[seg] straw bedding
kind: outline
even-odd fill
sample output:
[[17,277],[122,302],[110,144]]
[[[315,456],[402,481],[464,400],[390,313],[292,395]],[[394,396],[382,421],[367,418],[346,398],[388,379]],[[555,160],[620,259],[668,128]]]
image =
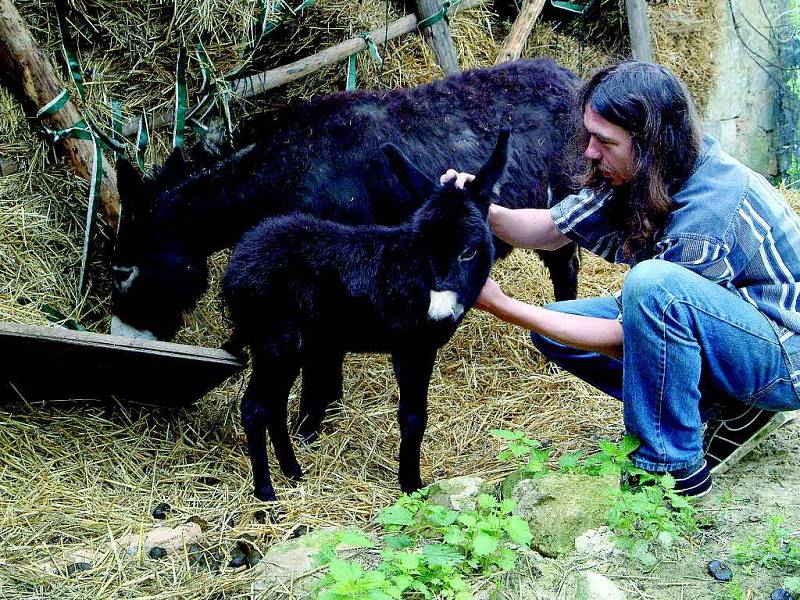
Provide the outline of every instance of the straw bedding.
[[[207,395],[195,408],[169,411],[91,401],[38,403],[14,396],[0,407],[0,598],[235,598],[249,595],[250,571],[226,567],[235,541],[246,540],[262,551],[299,528],[338,525],[369,526],[375,512],[399,495],[396,478],[398,443],[396,384],[386,356],[349,356],[345,372],[345,400],[339,412],[325,423],[321,439],[311,447],[296,446],[307,480],[294,487],[274,473],[284,517],[280,523],[259,522],[237,409],[244,377],[237,377]],[[616,402],[543,361],[523,332],[475,311],[440,354],[431,384],[429,425],[423,446],[422,471],[425,482],[470,473],[496,482],[510,467],[494,458],[501,445],[487,434],[491,428],[521,429],[552,444],[558,452],[592,448],[595,439],[619,436],[621,419]],[[49,323],[43,309],[49,306],[99,332],[108,331],[109,284],[103,268],[109,247],[100,233],[90,289],[82,298],[76,291],[87,190],[53,155],[6,91],[0,88],[0,157],[20,164],[21,172],[0,179],[0,319],[33,324]],[[178,45],[201,36],[218,75],[236,67],[258,11],[256,0],[178,0],[174,2],[76,1],[70,14],[84,67],[92,68],[86,111],[106,123],[111,98],[122,99],[126,115],[168,108],[172,100],[174,54]],[[268,41],[254,63],[257,68],[275,67],[385,23],[386,4],[374,1],[322,0],[302,15],[290,18]],[[577,42],[580,22],[538,23],[526,49],[526,56],[549,54],[577,71],[603,66],[627,52],[620,8],[612,1],[586,20],[584,45]],[[221,563],[221,573],[178,552],[157,561],[115,550],[110,539],[153,528],[152,508],[164,500],[173,507],[165,523],[175,525],[195,515],[205,521],[204,557]],[[657,54],[678,69],[701,100],[713,76],[706,64],[689,64],[698,44],[713,44],[709,31],[693,29],[676,40],[659,23],[659,13],[681,11],[704,23],[706,7],[691,0],[674,0],[650,6]],[[381,71],[364,52],[358,57],[359,86],[373,88],[413,85],[440,76],[429,51],[414,34],[380,48],[386,63]],[[487,7],[457,15],[450,23],[463,67],[491,65],[508,27]],[[551,286],[535,254],[518,250],[495,268],[494,276],[511,296],[539,304],[551,301]],[[212,257],[212,285],[177,340],[216,348],[228,334],[215,292],[227,253]],[[237,118],[283,106],[294,99],[343,89],[344,63],[236,107]],[[60,56],[53,5],[23,0],[16,3],[48,55]],[[580,295],[608,294],[620,288],[625,270],[584,255]],[[90,570],[51,576],[35,564],[80,548],[102,553]],[[169,148],[168,133],[156,132],[145,157],[149,168],[162,161]],[[190,96],[199,89],[198,69],[190,62]],[[403,15],[400,6],[389,4],[389,21]],[[74,377],[92,377],[92,365]]]

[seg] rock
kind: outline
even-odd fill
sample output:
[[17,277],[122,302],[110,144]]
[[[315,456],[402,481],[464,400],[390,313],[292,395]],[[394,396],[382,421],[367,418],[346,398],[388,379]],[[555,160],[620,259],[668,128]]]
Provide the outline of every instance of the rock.
[[603,477],[572,474],[553,473],[535,480],[523,479],[515,484],[510,496],[516,503],[515,513],[529,522],[533,536],[532,547],[546,556],[553,557],[563,556],[575,549],[575,539],[586,531],[606,525],[608,512],[613,504],[605,489],[618,487],[617,478],[610,476]]
[[708,563],[708,571],[717,581],[726,582],[730,582],[733,576],[731,569],[725,564],[718,560],[713,560]]
[[167,513],[171,511],[171,507],[167,502],[162,502],[157,505],[153,510],[151,514],[156,519],[162,520],[166,519]]
[[786,590],[781,588],[773,590],[770,596],[770,600],[795,600],[795,596]]
[[599,528],[586,531],[575,539],[575,548],[578,554],[604,559],[609,557],[614,553],[616,548],[613,541],[611,532],[608,527],[604,526]]
[[200,525],[192,521],[173,528],[164,526],[158,527],[146,533],[138,534],[129,534],[121,537],[116,541],[130,554],[136,554],[141,548],[142,552],[148,553],[153,548],[157,546],[171,552],[195,543],[202,544],[203,535]]
[[626,594],[616,586],[613,582],[603,575],[589,571],[583,571],[578,577],[577,583],[574,594],[574,600],[627,600]]
[[[261,599],[284,598],[290,590],[293,598],[308,598],[324,574],[326,569],[320,569],[316,556],[322,548],[333,541],[336,530],[331,529],[325,530],[319,529],[306,535],[274,545],[265,553],[262,559],[252,570],[254,578],[253,587],[254,595]],[[366,550],[347,553],[348,559],[357,561],[367,568],[373,568],[375,564],[368,564],[372,555]],[[355,550],[346,544],[340,544],[336,547],[340,553],[344,550]]]
[[476,476],[463,476],[450,479],[442,480],[433,484],[429,487],[428,498],[430,503],[440,505],[446,508],[459,511],[466,510],[475,510],[477,503],[477,497],[482,493],[494,494],[494,490],[490,488],[484,479]]

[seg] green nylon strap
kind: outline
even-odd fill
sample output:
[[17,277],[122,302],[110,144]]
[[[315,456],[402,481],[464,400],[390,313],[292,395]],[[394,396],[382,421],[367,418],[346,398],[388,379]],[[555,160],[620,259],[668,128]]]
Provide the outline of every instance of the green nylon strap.
[[[118,143],[123,141],[124,137],[122,127],[122,105],[120,100],[112,100],[112,130],[113,140]],[[124,153],[122,151],[115,149],[116,154],[118,158]]]
[[351,92],[356,90],[357,84],[357,53],[353,53],[348,58],[348,62],[346,82],[346,91]]
[[144,156],[144,152],[149,142],[149,131],[146,113],[143,108],[139,121],[139,125],[137,135],[137,139],[135,157],[137,163],[140,169],[143,171],[145,170]]
[[420,21],[417,26],[419,31],[432,26],[442,20],[442,19],[449,20],[448,12],[451,8],[455,8],[459,5],[461,0],[444,0],[439,10],[432,15]]
[[175,107],[174,111],[175,115],[173,133],[173,148],[179,149],[183,148],[188,100],[186,85],[186,68],[187,56],[185,47],[181,47],[178,53],[176,68],[175,101]]
[[62,40],[62,48],[72,78],[83,101],[86,95],[81,67],[77,55],[77,51],[72,41],[71,34],[67,20],[68,5],[66,0],[56,0],[55,4],[59,28]]

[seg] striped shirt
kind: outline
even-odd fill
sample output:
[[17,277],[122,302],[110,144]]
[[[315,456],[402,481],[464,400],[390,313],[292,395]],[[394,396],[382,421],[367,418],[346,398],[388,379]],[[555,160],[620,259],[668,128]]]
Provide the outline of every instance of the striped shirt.
[[[800,335],[800,297],[800,219],[781,195],[765,179],[725,153],[714,138],[705,135],[702,152],[687,181],[673,197],[672,209],[663,232],[656,242],[652,255],[638,258],[662,259],[681,265],[734,292],[761,311],[770,321],[790,361],[793,384],[800,394]],[[626,260],[622,251],[623,239],[621,231],[610,228],[611,194],[598,194],[583,189],[579,194],[568,197],[551,209],[551,215],[557,228],[570,239],[611,262],[626,262],[632,265],[637,261]]]

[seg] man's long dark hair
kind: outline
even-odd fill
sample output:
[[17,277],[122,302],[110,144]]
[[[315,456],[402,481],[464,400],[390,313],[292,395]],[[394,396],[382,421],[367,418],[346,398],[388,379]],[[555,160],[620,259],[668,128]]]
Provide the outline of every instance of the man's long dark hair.
[[[635,169],[632,180],[624,186],[612,188],[593,160],[579,177],[579,185],[603,193],[611,193],[617,207],[616,211],[624,238],[623,252],[626,258],[646,258],[651,251],[658,235],[663,229],[671,207],[672,197],[689,176],[701,150],[702,133],[693,103],[685,86],[672,72],[660,65],[644,62],[624,62],[595,73],[582,89],[579,99],[581,118],[587,105],[603,118],[629,132],[632,139]],[[584,127],[579,127],[577,143],[586,148],[589,137]]]

